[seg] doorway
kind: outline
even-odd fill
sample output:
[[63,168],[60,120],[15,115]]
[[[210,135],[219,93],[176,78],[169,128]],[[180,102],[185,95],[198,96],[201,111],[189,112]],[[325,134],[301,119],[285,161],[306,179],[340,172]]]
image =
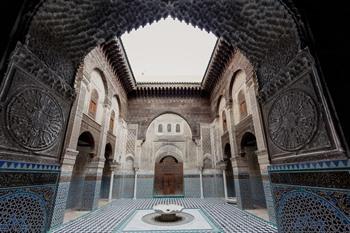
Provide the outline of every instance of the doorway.
[[155,196],[176,196],[183,195],[183,163],[178,161],[177,159],[172,156],[166,156],[155,164],[155,170],[154,193]]
[[227,193],[228,197],[234,197],[236,196],[235,192],[235,188],[233,170],[231,160],[232,156],[231,155],[231,148],[230,144],[227,143],[225,146],[224,151],[224,160],[226,163],[225,173],[226,175]]
[[243,135],[241,143],[241,151],[245,158],[248,170],[249,176],[249,180],[252,200],[252,206],[257,209],[262,208],[266,208],[265,196],[260,168],[256,152],[257,148],[256,137],[251,133],[248,132]]

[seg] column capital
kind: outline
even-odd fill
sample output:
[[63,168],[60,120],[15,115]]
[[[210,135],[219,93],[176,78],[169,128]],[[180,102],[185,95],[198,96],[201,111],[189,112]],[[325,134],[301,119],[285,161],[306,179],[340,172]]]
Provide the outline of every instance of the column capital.
[[86,77],[84,74],[82,78],[81,77],[81,82],[85,84],[86,86],[87,88],[90,82]]
[[65,165],[74,165],[76,158],[79,153],[80,152],[76,150],[71,148],[67,148],[63,157],[62,163],[63,167]]
[[112,172],[117,170],[120,169],[121,164],[115,160],[111,161],[110,160],[109,165],[110,169]]
[[226,100],[226,104],[225,109],[228,111],[232,109],[233,105],[233,100],[230,98],[227,102]]
[[107,96],[104,101],[103,107],[104,106],[106,108],[110,109],[111,107],[111,101]]
[[217,162],[216,165],[218,167],[220,168],[218,169],[225,170],[227,165],[227,161],[221,160]]

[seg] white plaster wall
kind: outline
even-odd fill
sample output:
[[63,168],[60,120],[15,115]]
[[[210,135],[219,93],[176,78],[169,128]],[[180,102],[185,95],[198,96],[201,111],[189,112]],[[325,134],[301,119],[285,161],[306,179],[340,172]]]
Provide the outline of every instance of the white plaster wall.
[[241,90],[243,91],[245,98],[247,110],[247,115],[251,114],[252,112],[251,107],[251,103],[246,83],[246,75],[244,71],[239,71],[236,75],[234,83],[232,87],[232,92],[233,108],[234,122],[236,126],[242,119],[240,119],[240,112],[239,108],[238,95]]
[[116,129],[117,131],[117,125],[119,121],[119,108],[118,101],[116,97],[113,97],[111,103],[111,109],[110,114],[111,112],[111,115],[113,110],[115,114],[114,125],[114,126],[112,130],[112,132],[115,136],[117,134]]
[[[144,172],[153,172],[155,164],[157,154],[162,154],[164,148],[169,148],[169,154],[174,153],[178,154],[184,162],[184,170],[189,170],[196,169],[197,165],[197,152],[195,143],[192,140],[192,133],[190,127],[186,121],[181,117],[175,114],[163,114],[152,121],[147,130],[146,134],[146,138],[145,142],[141,146],[140,165],[140,169]],[[158,125],[163,123],[163,133],[158,133]],[[175,132],[175,125],[180,123],[180,133]],[[171,124],[172,128],[172,132],[167,132],[167,124]]]
[[88,85],[88,91],[86,95],[84,112],[87,116],[88,115],[89,105],[91,97],[91,94],[94,89],[96,89],[99,97],[98,100],[96,115],[96,122],[100,124],[102,124],[103,118],[104,118],[103,114],[104,104],[106,93],[104,84],[101,75],[95,70],[93,70],[90,74],[90,81]]

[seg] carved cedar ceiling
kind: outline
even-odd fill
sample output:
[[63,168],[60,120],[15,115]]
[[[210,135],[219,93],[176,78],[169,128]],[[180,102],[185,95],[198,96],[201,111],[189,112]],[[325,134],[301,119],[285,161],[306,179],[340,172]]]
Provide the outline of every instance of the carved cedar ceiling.
[[[293,12],[284,2],[290,3],[290,1],[274,0],[139,0],[73,0],[69,1],[63,0],[42,0],[39,6],[35,9],[25,40],[26,44],[40,59],[66,79],[69,83],[73,83],[76,70],[86,54],[95,47],[111,40],[116,37],[120,37],[123,33],[170,16],[211,32],[228,43],[233,48],[238,48],[251,62],[257,69],[260,88],[270,81],[274,74],[294,58],[301,46],[300,22]],[[208,71],[217,73],[221,71]]]

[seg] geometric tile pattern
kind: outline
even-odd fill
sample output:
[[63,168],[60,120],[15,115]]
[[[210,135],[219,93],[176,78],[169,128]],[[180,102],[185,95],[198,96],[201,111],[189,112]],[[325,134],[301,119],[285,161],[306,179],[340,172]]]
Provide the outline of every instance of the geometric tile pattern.
[[14,193],[3,196],[0,197],[0,232],[9,232],[44,232],[47,225],[48,217],[46,214],[45,206],[45,202],[38,196],[32,193],[19,192],[21,193]]
[[350,232],[350,218],[347,216],[331,202],[315,193],[302,190],[297,191],[292,191],[285,194],[279,203],[278,214],[279,218],[278,220],[281,232],[332,232]]
[[276,215],[276,221],[281,232],[350,232],[350,184],[349,180],[350,164],[350,160],[333,160],[331,161],[324,161],[295,164],[273,165],[269,167],[269,174],[271,183],[272,195],[274,200]]
[[53,214],[51,223],[51,227],[57,226],[63,222],[65,210],[66,210],[67,198],[68,195],[70,182],[62,182],[58,185],[56,197]]
[[110,233],[114,231],[117,226],[126,220],[135,209],[150,209],[157,204],[178,204],[182,205],[186,208],[200,209],[210,217],[216,225],[223,229],[223,232],[228,233],[277,233],[276,227],[265,221],[237,208],[237,207],[228,204],[221,199],[172,198],[157,198],[153,199],[139,199],[135,200],[129,199],[119,199],[97,210],[49,231],[55,233],[90,232],[99,233],[97,232]]
[[60,165],[38,164],[13,161],[6,161],[0,160],[0,232],[43,232],[49,228],[53,210],[54,208],[57,184],[60,170]]

